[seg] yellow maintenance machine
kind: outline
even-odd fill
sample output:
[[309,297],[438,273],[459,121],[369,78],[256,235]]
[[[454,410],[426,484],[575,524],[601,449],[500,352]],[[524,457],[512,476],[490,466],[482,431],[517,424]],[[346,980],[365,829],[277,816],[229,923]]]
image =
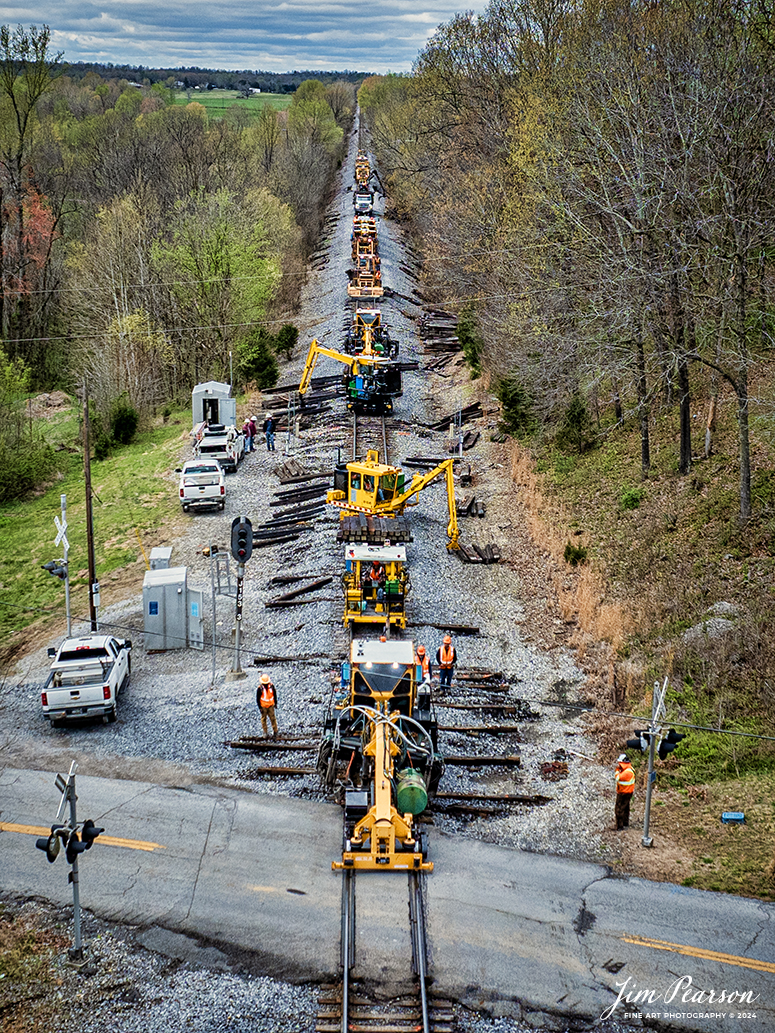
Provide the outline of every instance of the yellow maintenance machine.
[[355,298],[375,298],[384,296],[384,289],[382,285],[380,263],[379,258],[367,257],[358,257],[356,268],[348,270],[349,283],[347,289],[348,296]]
[[367,155],[363,152],[359,151],[356,157],[355,164],[355,181],[360,185],[367,185],[371,174],[370,163]]
[[415,474],[407,486],[405,475],[400,468],[379,462],[379,453],[375,450],[368,450],[366,459],[338,466],[334,473],[334,487],[327,495],[327,501],[342,511],[342,517],[363,514],[374,517],[394,518],[404,513],[405,509],[418,503],[417,494],[441,476],[445,477],[449,518],[447,530],[448,540],[447,548],[451,551],[459,548],[459,533],[455,500],[453,470],[454,458],[444,460],[426,474]]
[[437,751],[438,731],[428,683],[418,683],[413,642],[379,639],[357,639],[352,642],[349,659],[342,666],[339,688],[333,694],[319,749],[317,769],[328,791],[344,791],[344,838],[342,860],[332,863],[333,869],[378,870],[433,870],[427,858],[422,836],[414,831],[414,818],[425,810],[429,796],[435,792],[444,769],[443,759]]
[[299,387],[299,395],[303,398],[309,388],[318,357],[324,355],[346,365],[347,371],[343,376],[348,409],[357,413],[371,413],[381,415],[392,412],[394,398],[402,395],[401,369],[369,344],[359,355],[349,355],[321,345],[314,338],[310,345]]
[[375,626],[406,627],[406,600],[410,590],[410,581],[406,565],[406,548],[402,545],[371,545],[363,543],[348,543],[345,547],[345,569],[342,578],[345,600],[344,627]]
[[348,330],[347,337],[344,347],[348,354],[370,354],[381,355],[394,359],[398,358],[399,350],[399,342],[390,337],[388,326],[382,323],[382,315],[379,308],[369,308],[357,307],[354,312],[351,324]]

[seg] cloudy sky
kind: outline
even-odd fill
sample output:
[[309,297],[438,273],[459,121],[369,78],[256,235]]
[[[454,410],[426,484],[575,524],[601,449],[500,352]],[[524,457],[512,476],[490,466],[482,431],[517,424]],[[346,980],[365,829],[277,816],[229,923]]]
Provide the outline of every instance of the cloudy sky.
[[224,69],[257,69],[269,71],[320,70],[408,71],[420,50],[438,25],[449,20],[459,10],[484,11],[486,0],[465,0],[457,5],[447,0],[232,0],[40,0],[12,0],[0,8],[0,20],[8,25],[50,25],[54,49],[64,51],[65,60],[139,64],[152,67],[197,66]]

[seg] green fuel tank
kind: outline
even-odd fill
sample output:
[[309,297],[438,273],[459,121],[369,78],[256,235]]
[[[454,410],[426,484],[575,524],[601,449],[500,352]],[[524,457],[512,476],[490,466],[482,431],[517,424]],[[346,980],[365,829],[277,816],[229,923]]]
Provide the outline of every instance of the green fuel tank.
[[420,815],[427,806],[428,798],[425,782],[420,772],[412,768],[408,768],[398,772],[396,792],[397,810],[402,814]]

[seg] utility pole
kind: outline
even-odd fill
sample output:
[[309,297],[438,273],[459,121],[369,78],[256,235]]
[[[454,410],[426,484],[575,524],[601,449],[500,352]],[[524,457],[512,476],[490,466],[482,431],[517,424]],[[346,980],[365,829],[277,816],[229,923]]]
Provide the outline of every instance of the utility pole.
[[665,716],[665,707],[664,702],[669,678],[665,677],[661,690],[658,682],[654,682],[652,702],[652,716],[649,731],[649,753],[647,790],[644,819],[644,829],[642,841],[642,846],[651,847],[653,843],[653,838],[649,836],[650,812],[653,787],[656,779],[655,760],[657,741],[661,736],[662,730],[659,723]]
[[96,578],[96,563],[95,559],[90,459],[90,436],[88,388],[84,380],[84,466],[86,501],[86,521],[89,588],[89,607],[91,627],[91,632],[96,632],[98,628],[97,609],[99,598],[99,585]]

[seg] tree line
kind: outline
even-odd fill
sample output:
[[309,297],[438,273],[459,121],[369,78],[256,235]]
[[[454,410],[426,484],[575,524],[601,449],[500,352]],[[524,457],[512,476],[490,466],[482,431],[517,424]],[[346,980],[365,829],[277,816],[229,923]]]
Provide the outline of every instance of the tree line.
[[702,394],[707,414],[703,452],[712,453],[719,394],[725,384],[735,401],[738,427],[739,516],[751,516],[750,420],[771,418],[775,172],[775,12],[769,0],[668,0],[659,4],[618,0],[492,0],[482,15],[459,15],[436,31],[408,76],[369,77],[359,91],[359,103],[370,128],[398,215],[411,219],[423,240],[427,285],[445,303],[455,305],[475,322],[474,358],[510,403],[514,427],[569,428],[579,449],[592,442],[584,417],[591,406],[611,425],[635,418],[640,424],[642,476],[651,468],[650,418],[658,411],[676,411],[678,471],[688,474],[692,463],[691,396]]
[[16,430],[28,425],[13,418],[15,385],[29,390],[58,386],[73,390],[87,377],[97,408],[106,420],[120,398],[145,418],[188,392],[200,379],[229,379],[266,386],[277,374],[272,345],[286,349],[309,251],[321,228],[323,211],[355,109],[355,89],[349,82],[301,82],[286,112],[263,106],[255,117],[237,107],[220,120],[211,120],[201,104],[174,105],[171,91],[161,84],[142,89],[89,72],[77,81],[66,74],[61,54],[51,53],[49,28],[0,27],[0,371],[9,388],[0,390],[0,452],[13,455]]

